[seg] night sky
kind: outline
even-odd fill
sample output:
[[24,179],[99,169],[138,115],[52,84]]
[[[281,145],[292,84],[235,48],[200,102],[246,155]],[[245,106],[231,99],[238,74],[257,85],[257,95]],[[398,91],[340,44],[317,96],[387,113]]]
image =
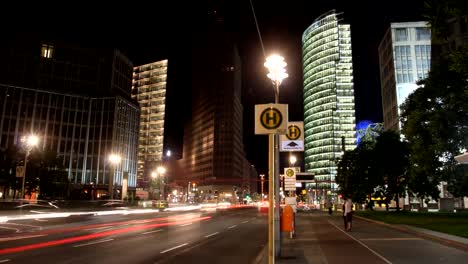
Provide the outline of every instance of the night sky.
[[[201,25],[200,21],[215,9],[224,17],[224,21],[233,38],[236,42],[242,59],[244,123],[244,140],[247,159],[257,167],[259,173],[267,173],[267,136],[254,136],[253,110],[255,104],[269,103],[274,100],[272,86],[266,75],[266,70],[263,66],[264,59],[249,0],[215,1],[173,1],[133,1],[111,2],[97,6],[86,2],[67,2],[61,5],[42,2],[34,6],[23,3],[19,6],[2,6],[2,10],[7,11],[0,19],[0,29],[5,37],[14,30],[33,31],[65,37],[106,47],[114,47],[123,51],[135,65],[139,65],[161,59],[169,58],[169,75],[167,91],[166,146],[180,154],[182,145],[184,111],[188,110],[189,97],[180,95],[190,93],[190,71],[191,43],[196,40],[196,33]],[[356,115],[357,121],[363,120],[382,121],[378,59],[377,47],[390,22],[422,21],[423,0],[394,1],[356,0],[357,1],[335,0],[320,1],[314,0],[252,0],[263,40],[266,55],[276,52],[285,57],[289,78],[284,81],[280,90],[280,102],[289,104],[289,121],[299,121],[303,119],[302,90],[301,40],[303,31],[321,14],[332,9],[343,13],[344,22],[351,24],[355,89]]]

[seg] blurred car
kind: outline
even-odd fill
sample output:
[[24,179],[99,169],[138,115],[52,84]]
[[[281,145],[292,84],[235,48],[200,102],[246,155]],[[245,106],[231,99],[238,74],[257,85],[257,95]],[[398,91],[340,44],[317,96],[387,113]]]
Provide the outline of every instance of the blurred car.
[[167,201],[163,200],[153,200],[152,205],[153,208],[162,209],[164,209],[169,207],[169,203]]

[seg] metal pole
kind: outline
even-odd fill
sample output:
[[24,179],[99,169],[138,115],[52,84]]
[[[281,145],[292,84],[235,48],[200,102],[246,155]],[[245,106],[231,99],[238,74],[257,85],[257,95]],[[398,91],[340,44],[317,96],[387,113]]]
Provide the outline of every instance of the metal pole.
[[275,135],[270,133],[269,138],[269,193],[268,197],[269,201],[268,222],[268,230],[269,246],[268,248],[269,264],[275,264],[275,229],[274,214],[275,206],[274,208],[275,180],[274,176],[275,174],[275,154],[274,147]]
[[25,196],[25,183],[26,173],[27,161],[29,154],[29,150],[26,150],[24,165],[23,175],[22,184],[22,197],[24,200]]
[[111,201],[113,198],[113,181],[115,172],[115,168],[113,163],[111,166],[111,173],[109,179],[109,186],[108,190],[110,197]]
[[[280,199],[279,190],[280,184],[279,169],[279,135],[274,133],[274,163],[275,187],[274,191],[275,195],[275,205],[276,203],[274,219],[275,217],[275,246],[276,246],[275,250],[276,256],[280,256],[281,247],[280,222]],[[275,81],[275,104],[279,104],[279,87],[280,83],[279,81]]]

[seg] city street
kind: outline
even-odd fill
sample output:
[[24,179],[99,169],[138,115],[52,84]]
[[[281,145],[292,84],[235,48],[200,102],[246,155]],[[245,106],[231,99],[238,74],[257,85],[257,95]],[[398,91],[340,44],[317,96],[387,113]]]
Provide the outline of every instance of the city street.
[[196,260],[201,260],[205,263],[248,263],[253,261],[265,244],[267,235],[266,230],[266,216],[258,213],[257,209],[247,208],[238,208],[207,212],[195,211],[189,212],[161,213],[125,216],[83,216],[50,220],[43,219],[1,224],[3,229],[8,228],[15,233],[5,234],[0,237],[0,263],[157,263],[192,263]]

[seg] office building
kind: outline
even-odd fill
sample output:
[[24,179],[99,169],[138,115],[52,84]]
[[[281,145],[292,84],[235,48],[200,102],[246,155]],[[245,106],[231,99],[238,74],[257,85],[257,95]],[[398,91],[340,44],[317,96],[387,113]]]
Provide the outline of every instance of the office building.
[[337,187],[335,183],[336,167],[335,160],[342,155],[342,139],[346,150],[351,150],[355,148],[356,144],[354,91],[350,25],[342,22],[341,15],[332,10],[318,17],[304,32],[302,38],[303,84],[305,148],[304,155],[306,172],[314,173],[316,184],[309,187],[324,191],[332,189],[332,193]]
[[150,179],[151,174],[162,161],[163,155],[164,128],[165,120],[166,92],[167,71],[168,60],[162,60],[155,62],[135,67],[134,66],[132,88],[132,97],[137,100],[141,108],[140,117],[140,125],[138,151],[138,181],[146,181]]
[[244,160],[242,132],[241,77],[241,65],[240,58],[235,45],[226,32],[221,18],[214,12],[204,30],[200,29],[193,35],[196,40],[193,46],[192,59],[192,104],[190,121],[186,124],[184,132],[183,158],[185,166],[185,180],[195,183],[199,186],[198,190],[205,194],[206,199],[212,199],[216,197],[233,198],[242,185]]
[[[136,187],[136,174],[139,115],[139,108],[137,103],[131,99],[132,63],[118,50],[92,46],[87,43],[79,43],[68,40],[48,37],[33,33],[15,33],[4,38],[0,45],[6,52],[0,53],[0,130],[0,148],[4,150],[16,147],[22,149],[22,138],[32,133],[38,135],[40,139],[39,151],[55,153],[66,171],[70,187],[69,195],[73,198],[98,198],[108,194],[107,189],[110,177],[114,178],[115,193],[114,197],[118,197],[122,187],[123,178],[128,178],[129,192]],[[109,162],[109,154],[118,154],[121,158],[120,164],[114,169]]]
[[398,131],[402,128],[399,121],[400,113],[400,107],[404,102],[410,93],[418,88],[417,82],[422,79],[426,78],[430,69],[431,59],[431,35],[430,28],[426,22],[406,22],[404,23],[392,23],[383,38],[379,46],[379,59],[381,83],[382,105],[383,109],[384,129]]

